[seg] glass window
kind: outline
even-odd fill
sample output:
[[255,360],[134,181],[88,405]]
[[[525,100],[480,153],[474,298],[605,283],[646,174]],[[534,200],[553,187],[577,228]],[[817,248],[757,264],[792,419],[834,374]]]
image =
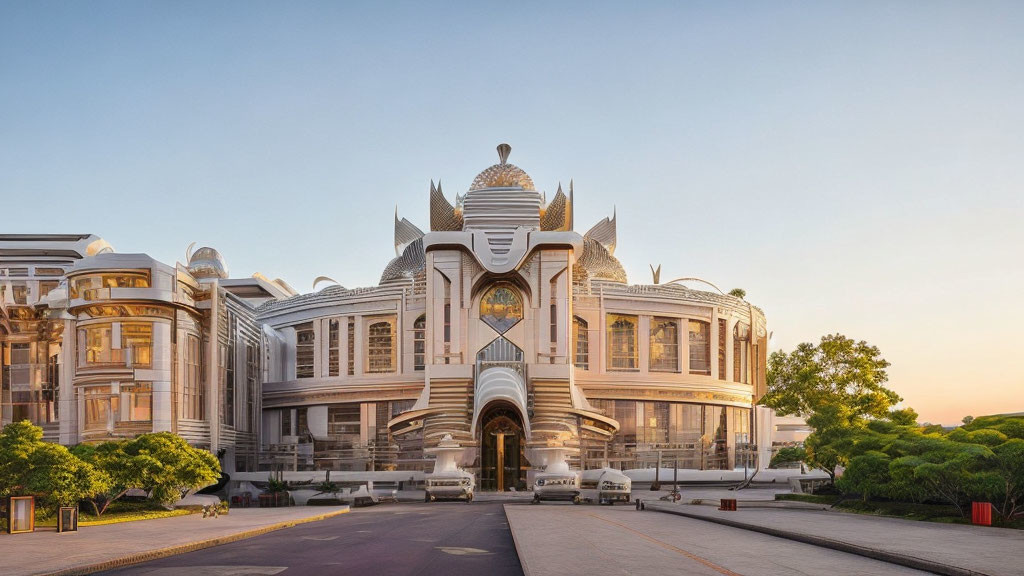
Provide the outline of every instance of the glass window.
[[729,469],[732,463],[729,458],[727,416],[726,408],[719,406],[705,405],[704,410],[704,469],[717,470]]
[[73,278],[70,283],[71,298],[81,298],[87,300],[92,300],[106,298],[99,290],[110,288],[150,288],[149,272],[120,272],[115,274],[86,275]]
[[103,364],[110,364],[112,361],[111,324],[94,324],[79,330],[80,337],[82,348],[84,355],[80,355],[80,365]]
[[607,318],[608,364],[608,370],[637,370],[637,350],[636,346],[637,334],[637,317],[629,315],[609,314]]
[[293,435],[292,430],[292,409],[286,408],[281,411],[281,436],[289,436]]
[[395,321],[392,317],[386,320],[371,323],[368,328],[367,343],[367,373],[387,373],[395,371],[396,343],[394,336],[395,332]]
[[110,394],[110,386],[92,386],[84,388],[85,396],[85,430],[89,431],[106,430],[111,427],[113,423],[111,417],[111,403],[117,404],[117,397]]
[[350,318],[349,317],[347,329],[347,352],[348,356],[347,365],[347,374],[350,376],[354,375],[354,369],[355,363],[354,359],[355,353],[355,324],[354,319]]
[[740,383],[749,383],[748,368],[748,344],[750,337],[750,330],[748,325],[741,323],[737,323],[734,328],[733,341],[733,345],[734,349],[733,354],[733,381]]
[[184,354],[185,368],[182,403],[182,418],[202,420],[204,416],[204,408],[201,372],[201,350],[199,337],[191,334],[186,335]]
[[501,335],[523,318],[523,305],[517,289],[507,284],[499,284],[490,288],[481,299],[479,317]]
[[148,382],[137,382],[130,384],[120,384],[120,412],[118,420],[122,422],[143,422],[152,420],[152,385]]
[[340,376],[340,319],[331,319],[329,322],[329,344],[328,376]]
[[148,367],[152,365],[152,323],[131,323],[127,322],[121,324],[121,345],[122,351],[125,356],[127,366],[137,366]]
[[720,318],[718,322],[718,379],[725,380],[727,371],[726,363],[727,329],[727,323],[726,319]]
[[573,320],[574,330],[573,334],[574,338],[574,344],[575,356],[574,363],[576,367],[585,370],[589,369],[589,344],[588,323],[584,320],[575,316]]
[[314,360],[315,336],[313,328],[313,324],[310,322],[296,326],[296,378],[310,378],[314,377]]
[[650,336],[650,354],[649,369],[655,371],[679,372],[679,340],[678,321],[668,318],[655,317],[651,319]]
[[23,283],[16,283],[12,285],[13,300],[15,304],[26,305],[28,302],[28,286]]
[[425,369],[426,320],[425,315],[422,315],[414,321],[413,343],[414,359],[414,370],[421,371]]
[[689,374],[697,374],[710,375],[710,326],[708,322],[693,320],[689,320]]
[[251,344],[246,344],[246,412],[245,417],[246,431],[256,432],[259,425],[258,419],[259,415],[256,407],[256,403],[260,390],[258,378],[259,370],[259,358],[257,347]]

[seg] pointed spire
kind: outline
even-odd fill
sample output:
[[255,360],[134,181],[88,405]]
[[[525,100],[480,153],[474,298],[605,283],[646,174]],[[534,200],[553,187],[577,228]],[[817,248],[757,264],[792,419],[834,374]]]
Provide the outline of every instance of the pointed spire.
[[511,146],[506,143],[502,143],[497,146],[497,150],[499,155],[500,164],[506,164],[511,150]]

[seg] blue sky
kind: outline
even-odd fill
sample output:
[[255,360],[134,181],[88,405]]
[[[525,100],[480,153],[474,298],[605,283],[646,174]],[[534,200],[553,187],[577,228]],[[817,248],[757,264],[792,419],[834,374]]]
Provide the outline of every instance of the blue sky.
[[431,6],[421,3],[0,2],[0,174],[5,232],[89,232],[101,235],[122,252],[146,252],[166,262],[180,260],[191,241],[219,248],[234,275],[280,276],[304,292],[320,274],[350,286],[374,285],[390,256],[393,210],[426,228],[429,181],[440,179],[449,198],[465,191],[475,174],[496,161],[496,144],[511,143],[511,159],[549,193],[574,178],[579,232],[618,209],[619,255],[633,282],[649,282],[648,264],[663,265],[663,277],[700,276],[728,289],[741,286],[766,313],[780,349],[836,331],[877,344],[892,363],[890,384],[929,421],[952,423],[964,415],[1024,409],[1024,385],[1017,333],[1024,322],[1019,286],[1024,285],[1024,105],[1024,4],[1008,2],[608,3],[474,3]]

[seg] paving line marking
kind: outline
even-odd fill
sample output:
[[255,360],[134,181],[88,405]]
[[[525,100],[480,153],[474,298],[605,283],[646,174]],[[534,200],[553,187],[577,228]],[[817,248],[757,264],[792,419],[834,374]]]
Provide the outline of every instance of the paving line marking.
[[676,552],[692,560],[708,567],[725,576],[743,576],[708,560],[677,547],[652,537],[623,524],[596,515],[592,513],[587,514],[592,517],[625,529],[649,541],[669,550]]

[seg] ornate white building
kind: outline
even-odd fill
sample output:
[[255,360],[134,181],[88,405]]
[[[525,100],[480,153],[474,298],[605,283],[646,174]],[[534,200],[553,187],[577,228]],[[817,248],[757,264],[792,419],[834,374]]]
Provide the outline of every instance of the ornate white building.
[[[572,184],[546,201],[526,172],[507,161],[510,148],[501,144],[498,163],[480,173],[467,191],[450,202],[439,186],[430,185],[428,232],[395,215],[395,257],[385,268],[378,287],[348,289],[334,285],[300,296],[283,283],[261,277],[230,279],[217,252],[205,247],[190,255],[187,265],[167,266],[142,255],[115,254],[96,237],[0,237],[0,339],[3,343],[3,423],[26,417],[43,424],[49,437],[67,444],[153,430],[170,430],[223,455],[226,469],[430,470],[424,452],[448,433],[467,448],[462,464],[477,473],[481,490],[523,489],[535,447],[568,446],[576,466],[652,467],[659,457],[689,469],[730,469],[752,463],[754,405],[764,390],[767,329],[763,312],[742,299],[674,284],[630,285],[616,257],[616,218],[605,218],[582,234],[574,231]],[[52,260],[60,243],[75,245]]]

